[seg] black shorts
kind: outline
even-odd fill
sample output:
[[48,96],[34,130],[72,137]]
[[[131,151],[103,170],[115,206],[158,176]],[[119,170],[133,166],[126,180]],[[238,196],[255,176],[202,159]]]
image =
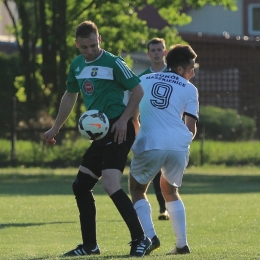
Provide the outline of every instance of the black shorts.
[[106,136],[100,140],[93,141],[88,149],[83,156],[83,159],[81,165],[91,170],[96,176],[100,177],[102,174],[102,170],[109,169],[117,169],[123,172],[126,162],[128,154],[130,150],[135,139],[135,133],[134,126],[132,122],[132,118],[128,121],[127,126],[127,132],[126,141],[120,144],[114,141],[114,136],[115,132],[111,132],[111,128],[114,123],[120,118],[118,116],[117,118],[109,119],[110,125],[109,130]]

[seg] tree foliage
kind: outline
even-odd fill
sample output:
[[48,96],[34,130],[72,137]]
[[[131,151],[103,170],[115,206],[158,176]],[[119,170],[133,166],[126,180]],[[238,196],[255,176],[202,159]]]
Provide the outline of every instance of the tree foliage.
[[[173,1],[163,0],[158,1],[154,0],[147,0],[147,4],[154,6],[169,25],[162,30],[158,30],[153,28],[148,28],[146,21],[139,19],[137,11],[145,7],[145,1],[137,0],[130,1],[122,0],[115,0],[111,1],[103,0],[33,0],[2,0],[13,22],[13,26],[12,33],[17,37],[18,49],[22,62],[22,78],[17,79],[16,86],[20,95],[20,100],[23,101],[28,113],[24,113],[24,120],[28,120],[36,115],[39,110],[44,109],[55,116],[59,106],[59,101],[65,90],[66,76],[69,64],[73,58],[78,54],[77,50],[74,46],[74,32],[77,25],[84,20],[93,20],[97,25],[103,40],[101,47],[117,55],[121,55],[124,52],[140,51],[145,49],[147,41],[151,38],[156,36],[165,38],[167,43],[175,43],[181,41],[175,26],[184,24],[190,22],[190,18],[182,12],[183,8],[187,8],[192,7],[199,8],[206,4],[223,5],[231,9],[235,9],[235,0],[177,0]],[[10,8],[10,2],[15,2],[19,17],[18,22],[13,18],[15,17]],[[79,113],[79,107],[75,110]],[[24,88],[24,92],[20,91]]]
[[19,56],[16,54],[8,55],[4,53],[0,53],[0,73],[1,85],[0,83],[1,91],[0,116],[1,119],[0,124],[0,137],[7,137],[11,130],[12,125],[13,103],[14,102],[13,98],[17,92],[16,87],[15,89],[14,83],[15,77],[21,75],[20,62]]

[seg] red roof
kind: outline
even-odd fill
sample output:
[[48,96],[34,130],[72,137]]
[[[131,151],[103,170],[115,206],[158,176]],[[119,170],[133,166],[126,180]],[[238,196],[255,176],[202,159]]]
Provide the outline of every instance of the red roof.
[[165,20],[159,15],[158,11],[155,7],[148,5],[146,5],[141,11],[137,10],[138,16],[138,18],[146,21],[148,26],[148,27],[158,29],[163,29],[164,27],[169,25],[166,20]]

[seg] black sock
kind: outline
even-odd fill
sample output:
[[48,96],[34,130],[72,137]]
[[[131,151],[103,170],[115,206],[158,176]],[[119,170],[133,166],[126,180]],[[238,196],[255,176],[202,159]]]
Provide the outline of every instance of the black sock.
[[79,209],[80,215],[79,214],[80,221],[82,238],[83,242],[83,245],[91,249],[95,247],[97,243],[96,238],[96,210],[94,198],[91,191],[90,193],[89,191],[88,198],[84,198],[84,200],[79,199],[77,200],[77,204]]
[[79,211],[79,215],[82,235],[83,245],[92,250],[97,244],[96,237],[96,211],[95,202],[93,194],[92,189],[98,181],[89,175],[79,171],[78,175],[72,185],[76,200]]
[[114,203],[129,229],[131,236],[132,240],[136,239],[140,237],[144,234],[144,232],[136,212],[130,199],[122,189],[120,189],[110,196],[112,200]]
[[161,172],[160,170],[153,180],[153,185],[156,197],[159,204],[160,209],[160,213],[166,212],[164,211],[166,210],[165,201],[161,191],[160,182]]

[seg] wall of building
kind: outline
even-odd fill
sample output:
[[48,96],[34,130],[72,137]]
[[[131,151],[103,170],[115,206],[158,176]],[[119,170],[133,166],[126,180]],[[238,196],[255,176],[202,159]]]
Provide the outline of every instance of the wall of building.
[[237,4],[238,10],[234,11],[228,10],[221,6],[217,6],[207,5],[202,8],[198,10],[193,9],[189,9],[186,13],[192,17],[192,22],[187,25],[177,27],[180,33],[200,33],[210,35],[220,36],[223,35],[223,32],[227,32],[232,35],[243,35],[243,0],[237,0]]
[[[0,5],[0,36],[9,36],[11,35],[8,30],[7,27],[8,25],[12,25],[12,21],[10,17],[6,8],[2,2],[1,0]],[[11,2],[8,2],[11,12],[15,15],[15,19],[17,19],[18,16],[16,8],[15,3]]]
[[199,91],[200,105],[210,105],[225,108],[232,108],[237,110],[242,115],[246,115],[256,120],[257,128],[257,137],[260,138],[260,90],[259,86],[260,76],[259,72],[260,62],[258,58],[260,55],[260,45],[256,42],[236,42],[232,40],[219,41],[201,38],[199,39],[186,38],[186,39],[196,52],[198,56],[196,60],[199,64],[199,68],[196,72],[196,76],[191,81],[195,84]]

